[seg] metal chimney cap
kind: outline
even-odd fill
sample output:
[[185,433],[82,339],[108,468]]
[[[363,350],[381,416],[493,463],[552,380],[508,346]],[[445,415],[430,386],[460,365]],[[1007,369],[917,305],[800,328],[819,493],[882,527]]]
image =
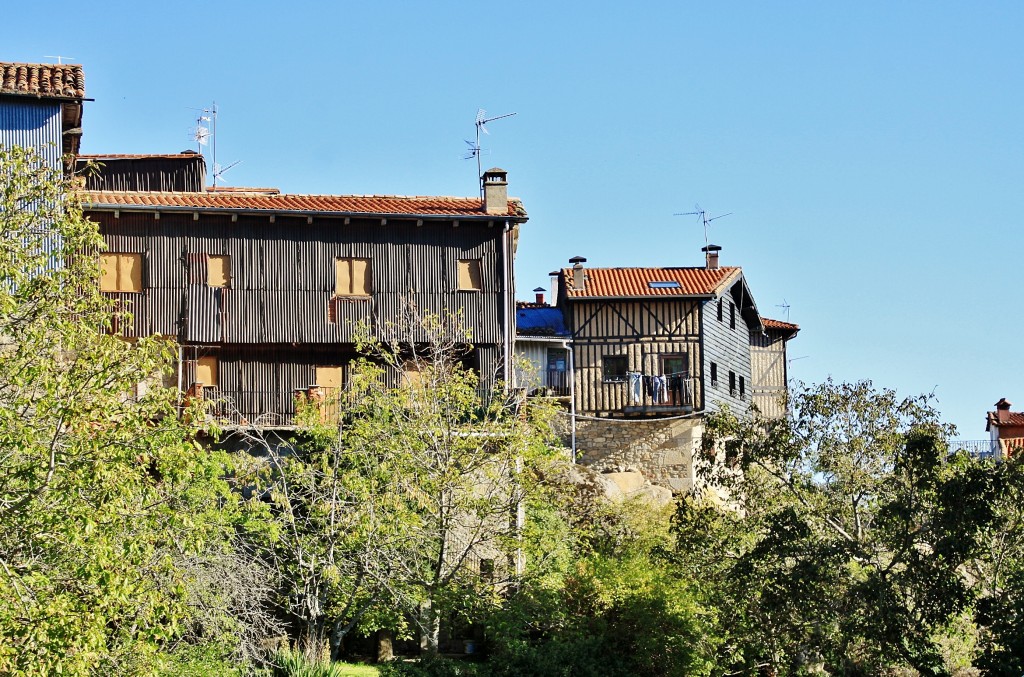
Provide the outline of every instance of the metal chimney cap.
[[546,289],[541,287],[538,287],[532,290],[532,291],[536,293],[537,292],[542,292],[546,291]]
[[576,256],[569,259],[569,263],[575,264],[579,263],[583,263],[587,261],[588,260],[584,257],[580,256]]
[[718,245],[711,244],[701,248],[701,252],[715,252],[719,251],[723,248]]
[[556,270],[548,273],[549,276],[556,276],[560,275],[561,271],[560,270]]

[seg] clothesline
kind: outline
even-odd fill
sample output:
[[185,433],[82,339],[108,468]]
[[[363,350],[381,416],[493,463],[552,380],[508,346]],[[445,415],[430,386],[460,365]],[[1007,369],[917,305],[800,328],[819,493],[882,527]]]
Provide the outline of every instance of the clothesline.
[[689,378],[689,372],[685,371],[673,372],[665,374],[647,374],[643,372],[633,371],[627,371],[626,374],[628,376],[633,374],[637,374],[646,377],[652,377],[659,376],[667,378],[671,377],[682,376]]
[[634,404],[639,404],[642,400],[645,393],[653,403],[665,403],[671,400],[683,402],[689,394],[686,383],[690,379],[681,375],[687,372],[678,372],[667,375],[646,375],[641,372],[627,372],[630,394]]

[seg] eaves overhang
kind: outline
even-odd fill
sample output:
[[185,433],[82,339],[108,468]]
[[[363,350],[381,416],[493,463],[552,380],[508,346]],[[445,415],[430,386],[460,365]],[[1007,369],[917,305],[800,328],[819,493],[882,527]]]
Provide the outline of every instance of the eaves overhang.
[[180,205],[146,205],[82,202],[84,211],[97,212],[172,213],[224,215],[269,216],[286,216],[299,217],[381,219],[388,219],[445,222],[455,221],[460,222],[516,224],[528,222],[529,216],[522,216],[491,214],[436,214],[389,212],[333,211],[325,210],[269,209],[236,208]]

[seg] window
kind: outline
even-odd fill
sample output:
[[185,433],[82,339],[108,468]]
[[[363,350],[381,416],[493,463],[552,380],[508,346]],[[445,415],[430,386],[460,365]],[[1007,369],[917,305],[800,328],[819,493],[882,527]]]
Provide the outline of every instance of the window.
[[495,574],[495,564],[493,559],[480,559],[479,564],[480,578],[483,583],[493,583]]
[[711,361],[710,366],[710,378],[712,386],[717,386],[718,382],[717,369],[717,364]]
[[652,289],[676,289],[682,287],[678,281],[648,281],[648,287]]
[[370,259],[362,258],[336,258],[335,263],[335,296],[370,296],[372,287],[371,282],[372,271]]
[[142,253],[106,253],[101,255],[101,267],[100,290],[108,292],[142,292]]
[[736,308],[734,303],[730,302],[730,329],[736,329]]
[[626,379],[626,374],[628,367],[628,360],[627,356],[603,356],[603,382],[624,382]]
[[231,274],[230,256],[222,255],[211,255],[207,257],[207,285],[211,287],[221,287],[225,288],[230,286]]
[[218,384],[218,362],[216,357],[212,356],[206,356],[198,358],[196,365],[196,370],[195,381],[209,387],[216,387]]
[[735,372],[731,371],[729,373],[729,389],[730,395],[735,395],[736,391],[736,376]]
[[717,305],[717,320],[721,322],[723,319],[723,303],[722,299],[719,299]]
[[478,291],[482,289],[482,268],[480,259],[461,259],[458,263],[458,289],[468,291]]
[[739,396],[741,399],[745,397],[745,381],[744,376],[740,375],[739,378]]

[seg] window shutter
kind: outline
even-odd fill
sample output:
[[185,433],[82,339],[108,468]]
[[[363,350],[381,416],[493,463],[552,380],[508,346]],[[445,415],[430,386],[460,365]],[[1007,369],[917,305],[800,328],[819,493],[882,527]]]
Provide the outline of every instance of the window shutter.
[[369,259],[352,259],[352,281],[351,294],[358,295],[370,295],[371,291],[370,267],[370,263]]
[[205,356],[198,358],[196,368],[196,381],[201,383],[205,386],[217,387],[218,383],[218,367],[217,358],[213,356]]

